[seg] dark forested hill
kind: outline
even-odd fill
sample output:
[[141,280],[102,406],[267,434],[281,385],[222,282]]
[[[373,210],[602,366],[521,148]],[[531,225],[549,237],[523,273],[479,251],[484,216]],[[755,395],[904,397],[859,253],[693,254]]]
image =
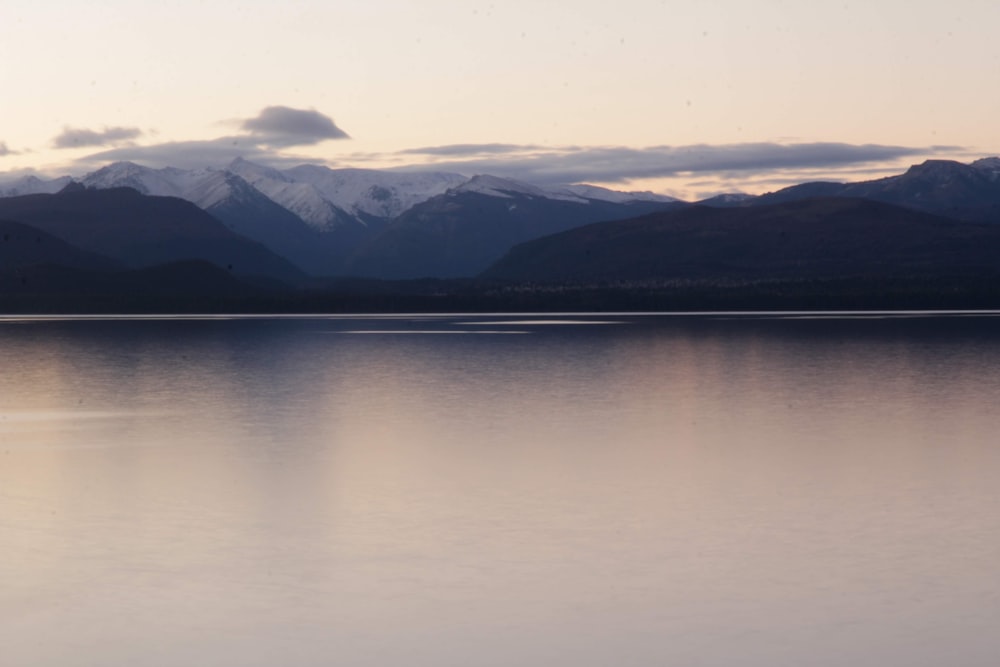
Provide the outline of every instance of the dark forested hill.
[[82,269],[108,270],[124,268],[124,264],[104,256],[82,250],[39,229],[20,223],[7,220],[0,220],[0,270],[9,270],[38,265],[58,265]]
[[86,189],[78,186],[69,188],[59,193],[0,198],[0,217],[29,225],[86,251],[110,257],[128,266],[137,268],[184,260],[205,260],[240,276],[261,276],[293,283],[304,279],[305,275],[289,262],[262,245],[235,234],[218,220],[189,202],[178,198],[145,196],[129,188],[101,190]]
[[957,221],[873,201],[843,198],[818,198],[779,204],[737,208],[694,207],[615,222],[598,223],[521,244],[483,274],[484,278],[514,281],[609,283],[620,281],[694,280],[698,281],[836,278],[874,276],[995,274],[1000,270],[1000,226]]

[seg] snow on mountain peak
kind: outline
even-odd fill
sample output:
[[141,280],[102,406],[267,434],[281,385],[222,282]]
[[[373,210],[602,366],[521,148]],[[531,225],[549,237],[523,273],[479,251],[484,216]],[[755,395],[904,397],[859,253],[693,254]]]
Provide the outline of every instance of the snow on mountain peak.
[[251,183],[264,179],[270,179],[289,182],[289,179],[279,170],[254,163],[238,156],[226,168],[226,170],[238,175]]
[[566,189],[555,189],[549,190],[516,180],[489,175],[477,175],[460,185],[450,190],[455,193],[468,192],[503,198],[512,198],[517,195],[582,203],[586,203],[587,199]]
[[593,201],[615,203],[626,203],[638,201],[673,202],[678,200],[670,197],[649,192],[622,192],[587,184],[578,184],[542,187],[511,179],[488,175],[477,175],[452,190],[456,192],[475,192],[492,196],[507,198],[518,195],[587,204]]
[[340,208],[354,214],[363,214],[384,218],[393,218],[414,205],[442,193],[468,179],[462,175],[443,172],[398,172],[356,168],[334,169],[317,165],[301,165],[281,172],[291,180],[311,185],[328,201]]
[[635,201],[676,201],[671,198],[647,192],[621,192],[586,184],[551,186],[539,186],[512,179],[489,175],[467,176],[455,173],[427,171],[393,171],[351,168],[333,169],[319,165],[304,164],[288,169],[276,169],[237,157],[224,169],[184,170],[170,167],[155,169],[128,162],[115,162],[86,175],[82,180],[83,186],[95,188],[131,187],[146,195],[181,197],[204,209],[210,209],[234,201],[246,202],[260,195],[291,212],[318,230],[328,230],[345,223],[374,218],[393,219],[413,206],[445,192],[474,192],[504,198],[523,196],[586,204],[596,201],[623,203]]
[[131,187],[146,195],[182,197],[180,189],[167,174],[167,170],[158,170],[123,161],[112,163],[84,176],[81,181],[83,185],[89,188],[106,189],[116,187]]
[[680,201],[675,198],[669,196],[657,194],[649,191],[619,191],[588,184],[574,184],[572,185],[562,186],[562,190],[587,199],[603,201],[614,203],[625,203],[639,201],[644,201],[668,203]]
[[995,175],[1000,173],[1000,157],[987,157],[972,162],[970,166],[982,170],[990,172]]
[[11,181],[0,183],[0,197],[6,197],[35,194],[52,194],[58,192],[74,180],[68,176],[45,180],[33,174],[28,174]]

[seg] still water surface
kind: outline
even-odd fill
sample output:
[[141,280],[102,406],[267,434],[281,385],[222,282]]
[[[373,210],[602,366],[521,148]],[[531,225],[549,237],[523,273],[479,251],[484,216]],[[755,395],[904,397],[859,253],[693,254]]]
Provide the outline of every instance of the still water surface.
[[939,317],[608,316],[604,315],[172,320],[0,320],[0,644],[3,664],[15,666],[496,666],[994,666],[1000,650],[1000,319],[991,315]]

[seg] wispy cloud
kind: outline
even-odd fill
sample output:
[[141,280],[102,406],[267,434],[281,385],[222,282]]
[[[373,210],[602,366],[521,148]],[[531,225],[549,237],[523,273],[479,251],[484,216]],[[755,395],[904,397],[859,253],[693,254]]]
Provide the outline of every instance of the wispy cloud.
[[263,109],[257,116],[241,121],[240,127],[251,135],[258,143],[273,146],[313,145],[327,140],[349,138],[348,134],[338,127],[331,118],[314,110],[304,110],[281,106],[271,106]]
[[[635,180],[673,177],[703,173],[737,172],[743,177],[781,170],[826,170],[886,163],[901,159],[961,151],[960,147],[944,146],[914,147],[868,144],[824,143],[772,143],[672,146],[658,146],[643,148],[617,147],[566,147],[547,149],[529,146],[459,144],[403,151],[404,155],[427,155],[435,168],[466,173],[487,173],[543,183],[597,182],[602,183],[623,183]],[[484,147],[499,146],[491,155]],[[454,159],[434,159],[443,155]]]
[[85,147],[114,145],[134,140],[143,135],[142,129],[132,127],[106,127],[100,130],[81,128],[65,127],[61,133],[53,139],[52,145],[56,148],[64,149]]
[[0,157],[8,155],[15,155],[19,153],[11,149],[8,146],[5,142],[0,141]]
[[492,143],[476,144],[466,143],[464,144],[457,144],[407,149],[398,152],[398,154],[405,155],[457,156],[473,156],[521,153],[531,150],[540,150],[542,146],[499,143]]

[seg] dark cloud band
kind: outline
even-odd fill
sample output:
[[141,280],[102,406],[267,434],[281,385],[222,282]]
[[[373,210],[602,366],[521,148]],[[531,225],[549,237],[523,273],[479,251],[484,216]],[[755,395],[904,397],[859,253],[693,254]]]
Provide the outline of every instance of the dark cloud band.
[[243,120],[240,124],[241,129],[256,137],[261,143],[278,146],[309,145],[332,139],[349,139],[349,135],[338,127],[331,118],[313,110],[304,110],[281,106],[271,106],[262,110],[256,117]]
[[418,148],[402,150],[398,154],[407,155],[461,156],[521,153],[528,150],[542,150],[542,146],[496,143],[487,143],[485,144],[458,144]]
[[[160,144],[117,146],[83,157],[76,162],[83,168],[93,168],[107,162],[120,160],[135,161],[154,167],[174,166],[184,168],[196,168],[226,164],[239,156],[273,166],[290,162],[300,162],[305,159],[286,154],[285,149],[296,146],[314,145],[327,140],[350,138],[330,118],[314,110],[304,110],[281,106],[265,107],[256,117],[236,121],[237,125],[244,133],[207,140],[166,142]],[[105,138],[124,138],[126,128],[110,128],[99,134],[88,130],[66,130],[56,141],[74,141],[73,145],[105,145],[109,142],[80,143],[94,134]]]
[[746,174],[786,169],[826,169],[889,162],[903,158],[961,151],[958,147],[941,146],[925,147],[906,147],[869,144],[823,143],[780,144],[775,142],[719,145],[661,146],[642,148],[614,147],[584,147],[560,148],[540,151],[534,146],[525,146],[518,152],[506,145],[502,155],[483,155],[482,145],[464,144],[426,149],[412,149],[405,154],[424,154],[432,157],[449,156],[451,160],[432,160],[435,168],[463,173],[487,173],[541,183],[599,182],[611,183],[642,179],[675,177],[680,175],[713,172],[738,172]]
[[102,130],[94,130],[83,128],[65,127],[63,132],[53,139],[53,146],[59,149],[115,145],[122,142],[131,141],[141,136],[143,133],[140,129],[132,127],[107,127]]

